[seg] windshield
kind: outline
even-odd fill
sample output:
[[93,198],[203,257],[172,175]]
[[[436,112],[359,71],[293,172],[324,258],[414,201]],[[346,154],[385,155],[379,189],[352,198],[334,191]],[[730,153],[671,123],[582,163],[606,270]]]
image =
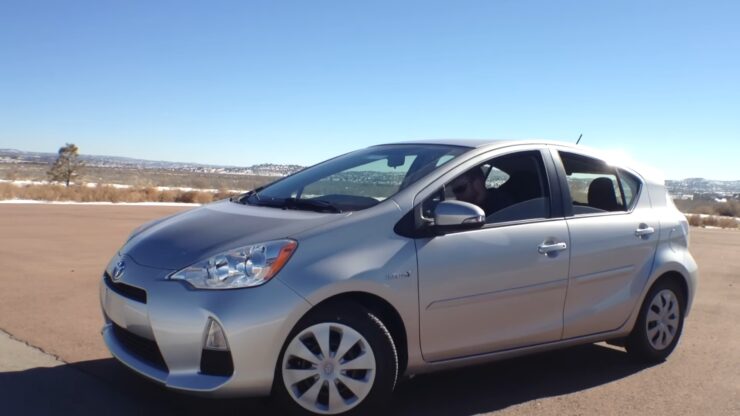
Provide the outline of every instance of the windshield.
[[368,208],[388,198],[416,181],[433,170],[469,149],[464,147],[439,145],[385,145],[372,147],[343,155],[306,169],[267,186],[249,193],[238,201],[244,203],[288,209],[304,209],[325,212],[337,212],[354,211]]

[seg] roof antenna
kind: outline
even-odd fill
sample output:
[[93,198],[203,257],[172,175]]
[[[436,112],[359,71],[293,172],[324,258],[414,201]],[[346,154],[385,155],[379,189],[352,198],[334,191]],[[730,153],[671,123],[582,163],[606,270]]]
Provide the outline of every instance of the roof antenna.
[[583,135],[581,134],[580,134],[578,139],[577,140],[576,145],[578,145]]

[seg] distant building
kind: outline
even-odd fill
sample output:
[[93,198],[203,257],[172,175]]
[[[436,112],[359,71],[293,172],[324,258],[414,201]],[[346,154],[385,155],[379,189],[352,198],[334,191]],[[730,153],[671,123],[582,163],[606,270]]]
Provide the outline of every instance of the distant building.
[[672,195],[673,200],[674,199],[681,200],[692,200],[694,199],[694,195],[692,194],[679,194],[677,195]]

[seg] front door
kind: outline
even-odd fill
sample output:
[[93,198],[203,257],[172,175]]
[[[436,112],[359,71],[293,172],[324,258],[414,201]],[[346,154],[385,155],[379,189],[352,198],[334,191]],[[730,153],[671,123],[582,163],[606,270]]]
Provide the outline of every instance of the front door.
[[[567,284],[569,261],[569,237],[565,219],[550,216],[550,191],[540,151],[528,151],[501,156],[473,169],[482,169],[485,176],[487,225],[483,228],[417,240],[422,353],[426,361],[436,361],[555,341],[561,338],[563,325],[562,316]],[[459,177],[446,186],[446,199],[473,201],[476,190],[462,184]],[[481,171],[475,170],[471,178],[477,178]]]

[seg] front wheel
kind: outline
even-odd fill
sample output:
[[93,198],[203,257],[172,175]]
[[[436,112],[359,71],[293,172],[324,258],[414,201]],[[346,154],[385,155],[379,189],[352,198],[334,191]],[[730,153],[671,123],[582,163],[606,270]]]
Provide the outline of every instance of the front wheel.
[[638,319],[632,332],[628,338],[625,345],[628,352],[640,361],[657,362],[663,361],[674,349],[682,332],[686,302],[682,292],[677,282],[670,280],[663,280],[658,282],[651,288],[642,305]]
[[299,323],[289,336],[278,363],[273,393],[280,404],[293,414],[310,414],[341,415],[369,413],[389,400],[398,376],[398,363],[397,352],[390,333],[380,320],[363,308],[348,304],[311,313]]

